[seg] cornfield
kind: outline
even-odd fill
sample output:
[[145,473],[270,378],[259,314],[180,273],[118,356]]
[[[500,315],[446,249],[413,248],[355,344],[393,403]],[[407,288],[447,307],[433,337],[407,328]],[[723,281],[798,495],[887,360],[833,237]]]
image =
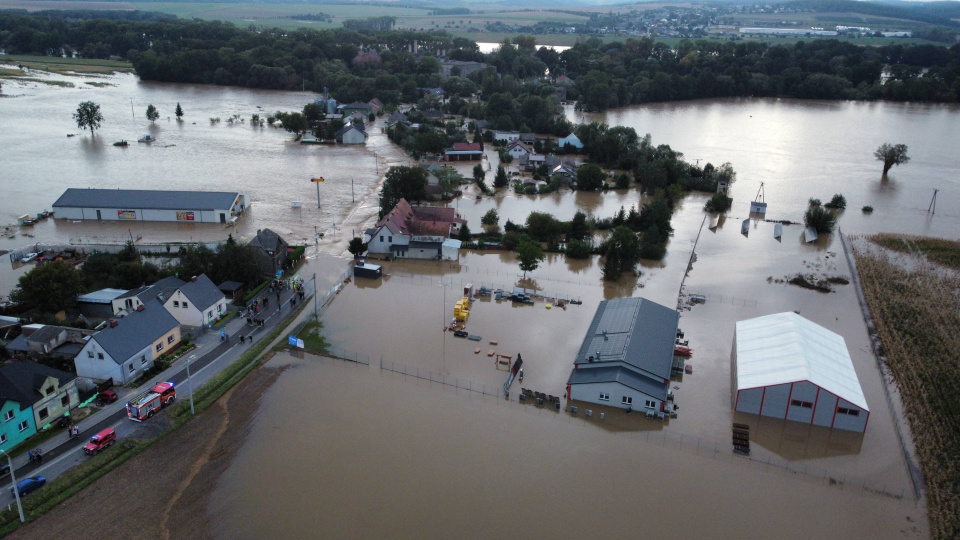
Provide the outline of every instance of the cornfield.
[[[930,262],[923,251],[921,239],[904,240],[885,236],[869,238],[879,244],[907,254],[896,254],[861,241],[854,243],[854,253],[865,297],[873,317],[882,355],[900,390],[913,435],[918,458],[925,480],[932,538],[952,539],[960,538],[960,353],[960,274]],[[951,255],[941,241],[935,241],[937,259],[950,260],[960,256],[960,247],[954,246],[955,254]]]

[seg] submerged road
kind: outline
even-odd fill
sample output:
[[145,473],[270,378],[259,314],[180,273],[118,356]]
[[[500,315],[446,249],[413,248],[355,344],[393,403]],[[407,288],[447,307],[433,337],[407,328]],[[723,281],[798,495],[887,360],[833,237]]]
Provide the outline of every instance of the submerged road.
[[[195,350],[150,382],[129,393],[124,397],[132,397],[162,381],[174,381],[178,400],[189,400],[190,389],[187,383],[187,363],[191,371],[191,380],[194,390],[235,361],[246,350],[274,329],[282,318],[301,305],[299,299],[297,306],[290,306],[289,300],[295,293],[289,289],[284,291],[279,302],[272,303],[258,315],[265,321],[263,327],[247,325],[244,318],[226,324],[229,336],[227,341],[219,342],[219,331],[211,331],[197,338],[197,350],[210,349],[199,355]],[[122,398],[80,422],[81,429],[78,437],[70,439],[65,432],[55,436],[41,446],[44,463],[29,463],[25,454],[14,459],[15,476],[18,482],[28,477],[43,476],[49,482],[88,459],[82,450],[92,436],[106,428],[112,428],[116,431],[118,440],[133,437],[149,438],[162,432],[168,425],[163,419],[164,409],[153,417],[142,422],[128,420],[125,405],[127,399]],[[11,490],[13,480],[8,476],[3,480],[5,488],[0,495],[0,504],[15,506],[16,502]],[[242,334],[247,342],[241,346],[239,339]],[[311,300],[312,294],[305,296],[303,303]]]

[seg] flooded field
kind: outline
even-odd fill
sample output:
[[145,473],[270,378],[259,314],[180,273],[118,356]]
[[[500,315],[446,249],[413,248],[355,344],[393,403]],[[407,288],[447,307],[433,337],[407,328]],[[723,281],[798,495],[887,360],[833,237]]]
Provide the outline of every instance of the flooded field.
[[[609,431],[579,419],[336,360],[307,356],[301,360],[280,354],[270,365],[290,365],[261,399],[259,410],[246,424],[231,424],[226,437],[234,430],[248,431],[245,442],[206,500],[210,522],[205,532],[215,538],[310,537],[372,538],[439,538],[525,535],[597,538],[612,535],[634,537],[641,528],[645,534],[685,538],[921,538],[927,533],[922,511],[910,503],[836,487],[808,477],[772,472],[759,465],[688,446],[682,448],[634,433]],[[288,429],[291,417],[297,419],[297,429]]]

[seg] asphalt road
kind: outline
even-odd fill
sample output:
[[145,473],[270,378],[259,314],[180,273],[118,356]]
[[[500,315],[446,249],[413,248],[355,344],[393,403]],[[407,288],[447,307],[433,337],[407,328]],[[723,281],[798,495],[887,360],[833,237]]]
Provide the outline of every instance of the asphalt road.
[[[189,399],[190,391],[187,382],[187,366],[189,362],[193,387],[197,388],[239,357],[247,349],[275,328],[277,323],[291,312],[289,300],[294,291],[288,290],[283,293],[280,303],[282,307],[278,312],[275,295],[271,293],[271,303],[259,314],[264,320],[264,327],[248,326],[245,320],[238,320],[230,331],[230,338],[225,342],[216,342],[219,332],[211,332],[206,336],[215,346],[200,355],[196,351],[188,357],[188,361],[172,367],[165,373],[158,375],[157,381],[173,381],[177,390],[177,400]],[[49,448],[43,447],[43,463],[26,463],[14,469],[17,482],[32,476],[44,476],[48,482],[88,459],[82,449],[92,436],[106,428],[112,428],[116,431],[118,440],[131,437],[148,438],[157,435],[170,425],[163,411],[142,422],[128,420],[125,406],[125,400],[121,398],[94,415],[95,423],[82,426],[79,436]],[[3,478],[3,486],[7,488],[0,490],[0,505],[15,505],[15,499],[11,491],[12,479],[8,476]],[[254,338],[240,346],[239,336]],[[310,301],[309,295],[303,301]]]

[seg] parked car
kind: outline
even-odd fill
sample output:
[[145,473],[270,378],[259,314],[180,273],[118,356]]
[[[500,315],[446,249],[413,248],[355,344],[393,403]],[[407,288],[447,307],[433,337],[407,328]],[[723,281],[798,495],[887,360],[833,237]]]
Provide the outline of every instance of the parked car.
[[118,397],[115,391],[111,390],[106,390],[99,392],[95,403],[101,406],[117,401]]
[[[33,477],[29,477],[22,480],[17,484],[17,490],[20,496],[24,496],[42,487],[47,482],[44,476],[35,476]],[[10,489],[12,495],[15,494],[13,486]]]
[[95,455],[100,451],[114,444],[116,440],[116,434],[114,430],[110,428],[106,428],[92,437],[89,443],[84,448],[84,452],[89,455]]
[[0,466],[0,477],[6,476],[10,473],[10,469],[9,465],[5,464],[1,465]]

